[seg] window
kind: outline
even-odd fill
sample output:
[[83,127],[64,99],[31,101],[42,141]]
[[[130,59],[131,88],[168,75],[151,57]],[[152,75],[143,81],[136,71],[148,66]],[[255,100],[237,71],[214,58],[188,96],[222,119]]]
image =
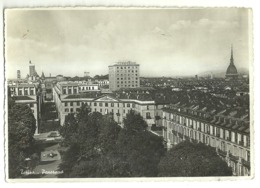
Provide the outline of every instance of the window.
[[102,113],[102,109],[100,109],[101,114]]
[[70,86],[68,89],[68,94],[72,94],[72,88]]
[[77,102],[77,106],[80,106],[80,102]]
[[65,112],[69,112],[69,109],[67,108],[66,107]]
[[22,89],[19,89],[18,91],[18,95],[22,95]]
[[34,88],[30,88],[30,95],[34,95]]
[[118,102],[118,107],[120,107],[120,104]]
[[147,112],[146,115],[146,119],[151,119],[150,114],[150,112]]
[[131,104],[127,103],[127,107],[130,107],[130,105]]
[[135,108],[135,104],[132,104],[132,108]]
[[105,107],[108,107],[108,103],[105,103]]
[[125,103],[123,103],[123,107],[125,107]]
[[77,87],[74,87],[73,90],[74,94],[77,93]]
[[125,113],[125,110],[123,110],[123,113]]
[[30,107],[34,107],[34,103],[33,105],[31,102]]
[[112,108],[111,112],[114,113],[114,110]]
[[114,107],[114,103],[111,103],[111,107]]
[[70,106],[73,106],[73,102],[70,102]]
[[28,88],[24,88],[24,95],[28,95]]
[[66,88],[63,88],[63,94],[66,94]]
[[97,106],[97,104],[98,103],[94,102],[94,106]]
[[68,106],[68,103],[66,102],[65,101],[64,106]]
[[99,106],[102,107],[102,103],[100,101]]
[[71,108],[70,110],[71,114],[73,112],[73,108]]
[[149,105],[147,105],[147,110],[149,110]]

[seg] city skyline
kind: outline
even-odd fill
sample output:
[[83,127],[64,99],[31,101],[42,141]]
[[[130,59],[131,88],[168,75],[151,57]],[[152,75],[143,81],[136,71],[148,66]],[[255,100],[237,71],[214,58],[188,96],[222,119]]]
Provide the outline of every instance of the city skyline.
[[108,66],[120,61],[132,61],[140,64],[140,75],[145,77],[160,76],[176,77],[181,76],[192,76],[206,72],[224,72],[229,64],[231,43],[234,48],[234,62],[238,69],[249,69],[249,58],[248,9],[226,9],[174,9],[164,10],[156,9],[146,10],[138,9],[134,10],[130,9],[124,10],[117,9],[111,10],[22,10],[6,10],[6,56],[7,78],[15,78],[17,70],[21,70],[21,76],[25,77],[28,72],[28,65],[31,60],[40,76],[42,71],[47,76],[61,74],[65,76],[83,76],[84,71],[90,72],[90,76],[108,74]]

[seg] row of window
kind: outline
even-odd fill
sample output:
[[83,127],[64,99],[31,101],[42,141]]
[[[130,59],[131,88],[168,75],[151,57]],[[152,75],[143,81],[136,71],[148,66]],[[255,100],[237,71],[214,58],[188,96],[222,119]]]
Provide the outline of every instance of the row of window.
[[123,71],[121,70],[117,70],[118,74],[120,71],[120,73],[123,72],[127,72],[131,73],[129,72],[135,73],[133,72],[138,72],[138,70],[133,71],[135,70],[130,71],[132,70],[130,70],[126,71],[128,70]]
[[[229,130],[225,130],[221,128],[212,125],[208,125],[204,123],[193,120],[190,120],[194,123],[191,126],[191,123],[188,127],[198,131],[203,132],[207,134],[212,135],[219,138],[224,139],[230,142],[233,142],[242,146],[250,147],[250,137],[245,135],[240,134]],[[179,122],[173,121],[168,123],[169,126],[177,131],[178,127],[180,127],[180,129],[181,133],[183,128],[184,129],[185,128],[181,126],[175,126],[175,122],[179,124]],[[186,123],[184,123],[184,126],[186,126]]]
[[[65,108],[65,110],[64,111],[68,113],[68,112],[73,113],[74,112],[78,112],[80,108],[76,108],[74,111],[74,108]],[[107,110],[109,109],[104,109],[100,108],[99,111],[101,113],[105,112],[106,114],[110,113],[114,113],[114,109],[111,109],[111,111]],[[124,108],[123,113],[124,114],[129,113],[131,109],[125,110]],[[117,114],[120,114],[119,108],[117,111]],[[98,109],[94,108],[94,111],[97,112],[97,110]],[[150,113],[149,116],[150,118]],[[91,109],[90,110],[91,112]]]
[[[134,103],[116,103],[100,102],[86,102],[87,105],[92,106],[92,104],[95,108],[95,106],[104,107],[102,106],[107,107],[121,107],[119,106],[126,108],[124,107],[131,108],[135,108],[136,106],[136,104]],[[78,101],[76,102],[64,102],[64,105],[65,107],[70,106],[81,106],[83,102]],[[150,105],[146,105],[146,110],[150,110]],[[120,105],[121,104],[123,105]]]
[[139,67],[135,66],[129,66],[125,67],[127,66],[121,67],[123,66],[117,66],[117,69],[137,69]]
[[[121,81],[121,85],[122,83],[123,85],[124,81]],[[120,82],[120,81],[117,81],[118,85]],[[128,82],[130,85],[131,81],[128,81]],[[133,85],[134,83],[134,81],[132,81]],[[127,81],[125,81],[125,82],[126,85]],[[138,83],[138,81],[135,82]]]
[[34,89],[35,90],[34,88],[30,88],[29,90],[29,88],[25,88],[23,89],[19,88],[18,90],[18,94],[19,96],[26,95],[24,96],[29,95],[35,95]]
[[[117,73],[117,77],[122,76],[126,76],[126,74],[120,74],[122,75],[118,74]],[[138,76],[138,74],[134,74],[130,75],[128,75],[129,77],[132,76],[130,77],[137,76]]]
[[[131,85],[120,85],[122,86],[118,85],[117,86],[118,88],[125,87],[125,88],[130,87],[131,87]],[[132,85],[132,87],[138,87],[138,84],[134,85]]]
[[[127,78],[121,77],[121,80],[125,80],[123,79],[127,80]],[[129,77],[128,76],[128,80],[134,79],[135,78]],[[117,78],[117,80],[120,80],[120,78]],[[139,78],[136,78],[137,81]]]

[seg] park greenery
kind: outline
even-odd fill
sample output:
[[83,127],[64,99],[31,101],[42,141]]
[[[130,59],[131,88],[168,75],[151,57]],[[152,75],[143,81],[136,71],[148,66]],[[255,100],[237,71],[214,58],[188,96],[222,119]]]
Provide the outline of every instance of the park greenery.
[[163,139],[147,130],[147,123],[143,120],[142,116],[134,111],[129,112],[123,122],[124,125],[122,129],[114,120],[112,114],[102,115],[98,112],[90,112],[89,106],[83,105],[77,114],[70,114],[66,117],[64,126],[59,130],[64,139],[63,143],[68,149],[62,154],[62,162],[59,167],[64,173],[59,175],[59,177],[66,178],[101,177],[169,177],[208,176],[231,176],[232,172],[225,161],[221,159],[213,148],[205,145],[186,141],[175,146],[167,152],[166,151],[163,143]]
[[64,139],[63,144],[69,147],[67,150],[62,156],[62,162],[59,167],[59,170],[63,170],[64,173],[59,176],[62,177],[68,178],[77,177],[155,177],[158,173],[157,167],[161,157],[166,153],[163,144],[163,139],[146,130],[147,124],[140,115],[131,110],[124,120],[124,128],[122,128],[113,120],[113,116],[109,114],[103,116],[97,112],[90,113],[88,106],[82,106],[80,111],[76,114],[70,114],[66,117],[64,126],[61,128],[60,132]]
[[167,153],[161,160],[159,164],[159,176],[164,177],[191,177],[214,176],[232,176],[232,168],[228,167],[227,163],[220,158],[216,153],[215,149],[211,147],[205,145],[201,143],[195,143],[187,141],[184,141],[175,146],[167,152]]
[[[36,121],[33,114],[31,110],[27,105],[23,104],[17,104],[9,97],[8,104],[8,160],[9,178],[16,178],[21,177],[21,172],[26,170],[29,168],[33,168],[36,164],[33,163],[33,160],[39,157],[33,153],[34,141],[33,135],[34,135],[36,128]],[[27,160],[26,159],[30,159],[30,162]]]

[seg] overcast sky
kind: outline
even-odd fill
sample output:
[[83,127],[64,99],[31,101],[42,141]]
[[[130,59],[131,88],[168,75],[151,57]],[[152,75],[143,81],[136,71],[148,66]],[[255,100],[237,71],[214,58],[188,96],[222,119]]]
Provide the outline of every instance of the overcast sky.
[[91,77],[97,74],[108,74],[108,66],[119,61],[133,61],[140,64],[141,76],[185,76],[198,74],[209,71],[225,71],[229,64],[231,43],[233,43],[235,64],[239,70],[243,68],[248,69],[249,60],[248,29],[248,9],[183,9],[153,10],[135,9],[67,10],[17,10],[5,10],[5,35],[7,78],[16,78],[16,70],[20,70],[23,78],[29,73],[29,59],[34,64],[39,75],[44,72],[45,76],[61,74],[65,76],[83,76],[85,71],[90,72]]

